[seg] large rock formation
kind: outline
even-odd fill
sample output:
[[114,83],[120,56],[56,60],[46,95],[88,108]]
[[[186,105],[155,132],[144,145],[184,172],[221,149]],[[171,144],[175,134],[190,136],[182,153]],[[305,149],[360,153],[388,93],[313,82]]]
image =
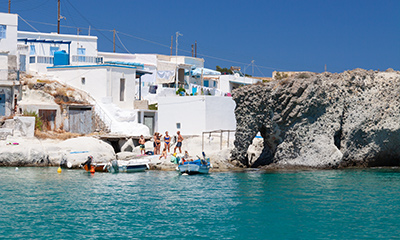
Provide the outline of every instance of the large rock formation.
[[[320,167],[375,166],[400,166],[400,73],[389,69],[385,72],[371,71],[357,69],[338,74],[326,73],[318,74],[302,73],[287,79],[239,88],[232,94],[237,105],[235,111],[237,123],[235,146],[231,157],[234,163],[255,167],[269,165],[281,167],[294,166]],[[258,131],[264,139],[262,152],[257,160],[250,162],[247,153],[249,147]]]

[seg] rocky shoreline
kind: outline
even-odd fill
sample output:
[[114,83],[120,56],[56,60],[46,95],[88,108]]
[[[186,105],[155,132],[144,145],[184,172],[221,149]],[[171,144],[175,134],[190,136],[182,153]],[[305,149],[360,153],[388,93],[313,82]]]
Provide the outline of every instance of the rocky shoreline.
[[[237,165],[247,167],[256,167],[265,166],[272,168],[308,168],[329,169],[351,167],[400,166],[400,86],[400,73],[390,69],[384,72],[356,69],[340,73],[301,73],[289,78],[262,84],[253,85],[240,88],[234,92],[233,96],[237,106],[235,111],[237,122],[235,147],[232,152],[232,162]],[[253,142],[254,138],[259,131],[262,137],[262,142]],[[249,153],[252,145],[257,149]]]

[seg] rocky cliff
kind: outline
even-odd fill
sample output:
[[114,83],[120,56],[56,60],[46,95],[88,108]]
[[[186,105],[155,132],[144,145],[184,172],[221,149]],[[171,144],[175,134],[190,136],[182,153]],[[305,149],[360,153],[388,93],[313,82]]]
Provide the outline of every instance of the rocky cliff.
[[[262,84],[253,85],[240,88],[233,92],[233,98],[237,105],[235,111],[237,123],[237,128],[235,144],[231,157],[232,161],[239,165],[256,167],[266,165],[282,167],[297,166],[331,168],[354,166],[400,166],[400,72],[389,70],[384,72],[356,69],[337,74],[329,73],[316,74],[308,73],[301,73],[289,78]],[[264,139],[260,155],[255,159],[249,158],[247,152],[255,136],[259,131]]]

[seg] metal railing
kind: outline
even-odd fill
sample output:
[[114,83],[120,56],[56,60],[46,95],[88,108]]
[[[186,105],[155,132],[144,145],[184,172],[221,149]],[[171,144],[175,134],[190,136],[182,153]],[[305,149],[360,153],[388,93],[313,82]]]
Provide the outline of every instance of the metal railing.
[[89,56],[77,55],[73,55],[72,58],[72,62],[79,63],[103,63],[103,57]]
[[232,132],[236,132],[236,130],[213,130],[215,131],[210,131],[202,132],[202,150],[204,153],[204,134],[209,134],[209,137],[211,137],[213,133],[216,133],[220,135],[220,150],[222,150],[223,137],[223,133],[228,133],[227,140],[227,146],[229,149],[230,133]]
[[109,129],[111,132],[112,128],[112,125],[113,121],[111,117],[102,109],[101,105],[99,105],[96,101],[95,106],[95,112],[98,116]]

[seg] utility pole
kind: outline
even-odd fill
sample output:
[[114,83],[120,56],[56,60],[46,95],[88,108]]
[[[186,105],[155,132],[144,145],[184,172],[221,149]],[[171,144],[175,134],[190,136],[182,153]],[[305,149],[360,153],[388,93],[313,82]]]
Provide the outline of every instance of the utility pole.
[[327,72],[327,65],[325,63],[325,72]]
[[192,51],[191,50],[192,56],[193,58],[194,54],[194,45],[192,43],[191,47]]
[[184,36],[178,32],[176,32],[176,67],[175,82],[175,88],[177,88],[178,82],[178,67],[177,63],[178,49],[178,37],[180,36]]
[[9,0],[8,3],[8,13],[10,13],[11,7],[11,0]]
[[197,41],[195,41],[195,56],[197,59]]
[[57,33],[60,34],[60,0],[58,0],[58,24]]
[[113,51],[115,54],[115,38],[116,32],[114,27],[113,32]]
[[256,61],[253,60],[251,61],[252,65],[252,76],[254,76],[254,62]]
[[170,52],[170,56],[172,56],[173,42],[173,36],[171,36],[171,43]]
[[88,36],[90,36],[91,28],[90,24],[89,26],[88,32]]

